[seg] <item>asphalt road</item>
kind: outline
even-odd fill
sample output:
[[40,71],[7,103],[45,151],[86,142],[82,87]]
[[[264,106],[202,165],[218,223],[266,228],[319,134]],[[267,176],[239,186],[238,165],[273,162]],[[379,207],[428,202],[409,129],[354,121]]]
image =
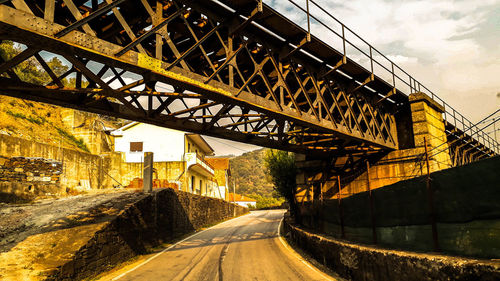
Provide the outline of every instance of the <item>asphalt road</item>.
[[268,211],[256,211],[244,216],[222,223],[186,239],[137,267],[120,276],[117,280],[123,281],[128,280],[280,280],[333,280],[331,278],[300,258],[293,250],[283,244],[278,235],[278,227],[283,216],[283,210],[272,210]]

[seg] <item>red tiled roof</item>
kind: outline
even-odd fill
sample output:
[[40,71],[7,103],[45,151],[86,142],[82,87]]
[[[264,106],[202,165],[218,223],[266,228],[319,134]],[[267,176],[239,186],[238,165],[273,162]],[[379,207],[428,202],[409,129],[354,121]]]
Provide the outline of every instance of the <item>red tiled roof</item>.
[[[227,193],[227,201],[232,202],[232,201],[239,202],[255,202],[257,201],[251,198],[246,197],[242,195],[231,193]],[[234,197],[234,201],[233,199]]]
[[207,158],[206,156],[205,161],[207,162],[215,169],[224,170],[228,170],[229,168],[229,158]]

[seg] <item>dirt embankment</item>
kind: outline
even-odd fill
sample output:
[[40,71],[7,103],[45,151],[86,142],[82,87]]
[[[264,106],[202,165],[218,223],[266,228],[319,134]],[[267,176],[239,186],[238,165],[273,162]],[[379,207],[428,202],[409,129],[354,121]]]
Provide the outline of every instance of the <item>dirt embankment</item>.
[[0,252],[8,251],[18,243],[33,235],[90,223],[96,223],[107,220],[110,215],[113,215],[125,205],[138,199],[142,194],[124,190],[108,192],[94,194],[80,195],[57,199],[48,199],[37,201],[31,204],[11,205],[13,204],[0,204],[0,248]]
[[0,280],[42,280],[57,271],[60,266],[72,258],[69,253],[77,251],[91,237],[117,215],[126,205],[137,201],[146,195],[140,193],[122,190],[118,191],[81,195],[58,199],[46,199],[23,205],[0,204]]

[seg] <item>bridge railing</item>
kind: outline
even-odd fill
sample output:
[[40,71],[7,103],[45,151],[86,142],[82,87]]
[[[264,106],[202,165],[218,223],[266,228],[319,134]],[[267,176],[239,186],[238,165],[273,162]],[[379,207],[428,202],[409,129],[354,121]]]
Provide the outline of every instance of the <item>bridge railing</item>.
[[[314,0],[303,0],[300,5],[297,0],[287,0],[293,5],[290,7],[285,7],[286,11],[281,11],[294,16],[298,16],[297,20],[305,20],[307,25],[306,30],[312,34],[318,33],[317,37],[323,40],[346,57],[354,61],[362,67],[384,81],[389,85],[397,89],[407,95],[417,92],[424,92],[445,108],[444,120],[458,129],[472,137],[496,153],[500,155],[500,147],[497,141],[479,128],[473,123],[403,69],[344,24]],[[335,35],[334,37],[325,36],[325,32]],[[329,65],[330,69],[334,66]]]

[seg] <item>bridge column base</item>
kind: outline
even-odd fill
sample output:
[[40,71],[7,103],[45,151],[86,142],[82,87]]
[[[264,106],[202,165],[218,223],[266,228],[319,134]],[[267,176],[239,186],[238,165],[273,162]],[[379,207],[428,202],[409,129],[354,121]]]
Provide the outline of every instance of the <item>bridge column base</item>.
[[314,199],[336,199],[338,194],[337,175],[340,175],[341,197],[345,197],[354,194],[367,191],[369,182],[371,190],[395,183],[399,181],[409,179],[426,174],[425,149],[424,143],[427,143],[430,172],[446,169],[452,166],[443,117],[444,108],[438,104],[428,96],[422,93],[410,94],[411,109],[413,128],[414,148],[404,149],[393,151],[377,160],[370,159],[371,165],[368,174],[365,165],[360,165],[359,169],[342,174],[337,172],[339,167],[335,167],[336,162],[331,159],[313,159],[304,155],[296,155],[296,162],[299,172],[297,179],[297,198],[299,202],[310,201]]

